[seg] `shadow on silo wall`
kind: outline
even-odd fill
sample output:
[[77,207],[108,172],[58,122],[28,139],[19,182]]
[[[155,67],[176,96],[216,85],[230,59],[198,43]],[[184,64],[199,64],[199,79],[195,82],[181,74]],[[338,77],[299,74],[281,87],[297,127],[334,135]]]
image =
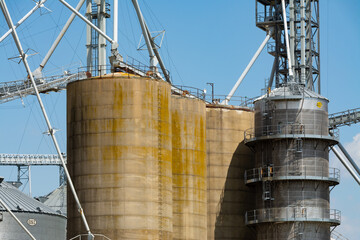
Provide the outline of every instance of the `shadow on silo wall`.
[[255,232],[245,225],[245,213],[249,210],[255,209],[255,189],[245,186],[244,177],[245,170],[253,168],[254,164],[253,154],[249,148],[245,146],[243,140],[237,147],[232,157],[228,170],[223,190],[220,199],[217,211],[218,213],[216,217],[214,239],[218,240],[223,239],[251,240],[256,239]]

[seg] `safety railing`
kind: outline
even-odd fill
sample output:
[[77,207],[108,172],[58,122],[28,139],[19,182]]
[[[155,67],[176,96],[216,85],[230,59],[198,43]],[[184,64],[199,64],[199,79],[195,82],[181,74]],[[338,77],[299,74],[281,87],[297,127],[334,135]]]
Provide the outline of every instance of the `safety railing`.
[[82,234],[78,235],[68,240],[86,240],[90,239],[99,240],[111,240],[111,239],[105,236],[106,235],[98,234],[93,234],[94,238],[88,238],[90,237],[89,234]]
[[262,23],[279,22],[281,23],[283,20],[278,17],[274,16],[272,12],[267,11],[266,13],[264,12],[257,12],[256,15],[256,22],[257,24]]
[[260,168],[256,168],[245,171],[244,177],[246,183],[252,183],[261,181],[266,180],[313,180],[321,180],[333,182],[337,185],[340,181],[340,170],[336,168],[330,168],[322,166],[308,166],[304,165],[300,166],[287,166],[277,166],[273,167],[271,166]]
[[313,125],[308,125],[297,123],[289,123],[287,124],[271,125],[267,125],[253,129],[246,130],[244,134],[245,142],[253,140],[259,137],[274,137],[279,135],[287,137],[303,135],[305,138],[307,134],[308,135],[317,135],[320,137],[329,137],[333,138],[337,140],[339,139],[339,129],[331,129],[330,131],[326,128],[317,127]]
[[191,95],[199,99],[205,100],[206,96],[206,91],[193,87],[188,86],[174,85],[175,88],[179,90],[180,90],[179,93],[180,96],[186,96]]
[[[87,76],[90,77],[99,76],[111,73],[114,70],[117,72],[122,72],[126,73],[133,74],[145,77],[150,77],[152,78],[165,80],[166,79],[165,74],[160,70],[162,69],[157,69],[156,71],[148,65],[144,64],[137,60],[129,56],[126,56],[123,61],[119,62],[119,64],[115,69],[111,69],[113,68],[109,65],[105,65],[87,66],[79,67],[78,70],[80,72],[85,72],[89,75]],[[166,71],[166,75],[170,78],[170,73],[167,69]]]
[[319,222],[323,222],[330,223],[333,225],[339,225],[341,221],[341,211],[334,209],[327,209],[316,207],[286,207],[282,208],[272,208],[252,210],[245,213],[245,221],[247,225],[268,222],[291,222],[300,221]]
[[[252,109],[254,108],[254,103],[253,105],[254,100],[258,98],[258,97],[251,98],[244,96],[246,97],[238,96],[232,96],[232,97],[228,104],[231,105],[245,107]],[[215,104],[219,104],[226,100],[227,95],[216,95],[212,96],[211,94],[206,94],[205,99],[207,102]]]

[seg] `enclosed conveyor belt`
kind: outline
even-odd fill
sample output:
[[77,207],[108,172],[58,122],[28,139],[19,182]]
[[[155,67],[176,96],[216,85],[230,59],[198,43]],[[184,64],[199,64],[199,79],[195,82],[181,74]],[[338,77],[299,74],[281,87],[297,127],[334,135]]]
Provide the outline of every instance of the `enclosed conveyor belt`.
[[357,109],[351,109],[341,112],[329,115],[329,128],[332,129],[343,126],[348,125],[354,124],[360,122],[360,108],[355,108]]

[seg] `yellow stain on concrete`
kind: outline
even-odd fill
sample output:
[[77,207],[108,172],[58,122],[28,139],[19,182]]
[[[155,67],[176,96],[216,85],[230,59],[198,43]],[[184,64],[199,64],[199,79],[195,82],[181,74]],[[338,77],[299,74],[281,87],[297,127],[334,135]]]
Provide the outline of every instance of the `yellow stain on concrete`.
[[172,158],[173,162],[172,166],[173,182],[173,239],[199,240],[206,239],[207,202],[206,165],[206,140],[205,119],[206,115],[204,102],[200,100],[173,96],[171,101],[172,121]]
[[[101,233],[112,239],[172,239],[172,159],[171,144],[170,85],[161,81],[121,74],[111,74],[71,83],[67,89],[68,165],[90,226],[94,233]],[[68,238],[84,232],[82,225],[73,200],[69,196],[68,201]]]

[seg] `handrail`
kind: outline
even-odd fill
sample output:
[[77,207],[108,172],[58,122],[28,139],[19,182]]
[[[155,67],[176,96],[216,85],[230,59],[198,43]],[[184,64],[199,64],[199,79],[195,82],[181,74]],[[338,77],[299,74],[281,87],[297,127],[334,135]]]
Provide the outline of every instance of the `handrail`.
[[[83,240],[88,240],[89,235],[87,234],[80,234],[68,240],[76,240],[74,239]],[[101,240],[99,239],[107,240],[111,240],[111,239],[102,234],[91,234],[95,237],[92,239],[96,239]]]
[[[317,128],[313,125],[309,125],[297,123],[286,123],[288,124],[274,125],[267,125],[260,127],[248,129],[244,132],[245,141],[249,141],[254,139],[257,137],[273,136],[280,135],[303,135],[304,137],[307,135],[317,135],[331,137],[335,139],[339,139],[339,129],[321,129]],[[330,131],[331,135],[329,136],[329,132]]]
[[271,208],[251,210],[246,212],[245,217],[245,221],[246,225],[267,222],[293,222],[298,221],[321,222],[327,222],[331,223],[335,225],[339,225],[341,221],[341,211],[334,209],[330,209],[315,207],[286,207],[282,208]]
[[329,168],[322,166],[300,166],[296,170],[294,166],[289,166],[279,166],[271,167],[271,166],[260,168],[255,168],[245,171],[244,177],[246,183],[251,183],[261,181],[265,179],[267,180],[271,179],[276,180],[288,180],[295,179],[293,180],[304,179],[308,179],[332,181],[338,183],[340,182],[340,170],[336,168]]

